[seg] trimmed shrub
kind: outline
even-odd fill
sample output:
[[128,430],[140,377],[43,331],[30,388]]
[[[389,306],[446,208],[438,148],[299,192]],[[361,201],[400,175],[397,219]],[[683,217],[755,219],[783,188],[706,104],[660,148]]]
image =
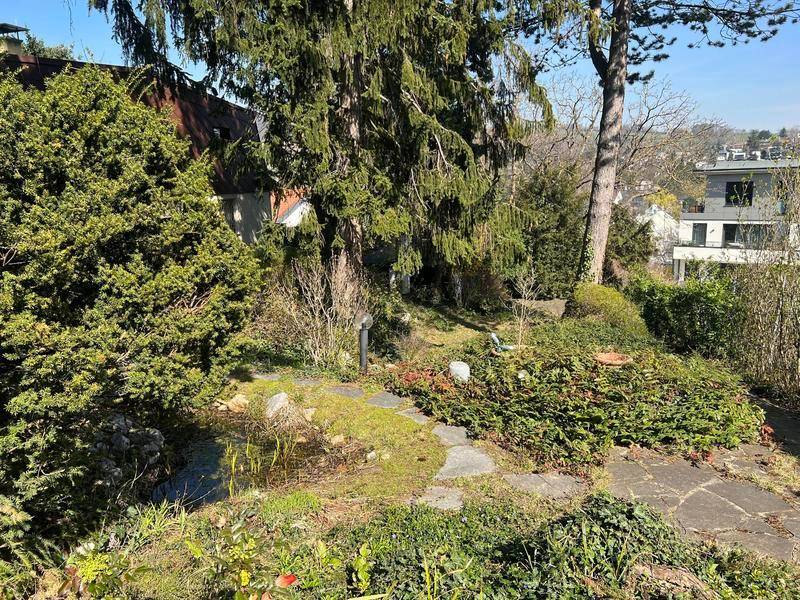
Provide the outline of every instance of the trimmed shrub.
[[598,317],[613,326],[630,333],[643,335],[647,333],[647,327],[636,306],[617,290],[609,287],[591,283],[581,283],[576,286],[569,310],[571,315],[579,317]]
[[[613,444],[665,447],[680,451],[710,451],[716,446],[732,447],[757,438],[764,412],[746,399],[746,390],[735,375],[716,363],[697,357],[680,357],[663,352],[658,345],[631,334],[614,337],[615,329],[600,322],[568,320],[535,327],[528,346],[495,355],[485,342],[481,351],[462,357],[470,364],[473,376],[466,385],[457,385],[439,369],[416,370],[412,368],[392,375],[394,389],[410,396],[427,412],[449,423],[466,426],[475,436],[490,437],[507,446],[527,452],[541,462],[570,465],[600,461]],[[632,354],[633,362],[618,369],[602,365],[593,358],[596,351],[615,350]]]
[[712,277],[704,280],[690,279],[683,285],[658,281],[651,277],[643,276],[633,280],[626,289],[626,294],[640,306],[643,319],[652,333],[663,340],[673,350],[679,352],[696,352],[707,357],[725,357],[730,355],[730,346],[734,339],[736,323],[741,309],[730,280],[725,277]]
[[99,457],[91,452],[98,424],[118,410],[146,421],[148,415],[176,410],[211,399],[240,358],[246,342],[239,333],[249,314],[254,259],[225,223],[209,183],[210,167],[206,160],[192,161],[187,142],[179,139],[170,118],[130,99],[127,88],[96,68],[86,67],[72,74],[65,73],[52,78],[44,91],[22,89],[10,75],[0,77],[0,396],[0,498],[30,515],[37,531],[46,527],[50,535],[75,531],[74,522],[89,516],[106,489],[97,485]]

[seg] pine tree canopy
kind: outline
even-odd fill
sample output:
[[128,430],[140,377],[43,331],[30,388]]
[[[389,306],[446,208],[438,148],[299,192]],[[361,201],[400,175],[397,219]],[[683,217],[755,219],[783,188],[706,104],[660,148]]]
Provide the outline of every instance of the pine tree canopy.
[[521,118],[517,107],[521,99],[535,107],[539,125],[553,120],[544,92],[536,83],[533,57],[516,41],[515,11],[510,2],[483,0],[443,2],[439,0],[244,0],[236,3],[218,0],[126,0],[91,0],[93,6],[112,15],[116,34],[134,62],[150,62],[165,67],[168,48],[173,45],[189,59],[207,64],[208,79],[264,114],[265,140],[249,149],[268,190],[299,186],[309,191],[328,250],[345,249],[359,261],[362,245],[393,244],[398,248],[397,269],[410,274],[425,264],[459,267],[477,259],[481,249],[475,227],[493,214],[497,201],[497,182],[501,169],[523,149],[521,143],[533,122]]

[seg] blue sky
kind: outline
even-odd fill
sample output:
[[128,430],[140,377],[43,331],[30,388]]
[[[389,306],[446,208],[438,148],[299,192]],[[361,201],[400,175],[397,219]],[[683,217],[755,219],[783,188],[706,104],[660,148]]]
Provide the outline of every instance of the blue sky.
[[[690,50],[682,46],[675,46],[668,61],[655,65],[657,77],[670,80],[674,90],[684,90],[699,103],[699,112],[704,116],[720,118],[733,127],[749,129],[777,129],[783,126],[800,126],[800,25],[788,26],[772,41],[717,49],[706,48]],[[51,44],[63,43],[73,44],[79,56],[87,52],[98,62],[121,64],[122,60],[121,47],[112,39],[111,28],[104,15],[88,10],[86,0],[3,0],[4,8],[0,12],[0,22],[8,22],[28,27],[35,34]],[[576,67],[583,73],[592,72],[587,60]]]

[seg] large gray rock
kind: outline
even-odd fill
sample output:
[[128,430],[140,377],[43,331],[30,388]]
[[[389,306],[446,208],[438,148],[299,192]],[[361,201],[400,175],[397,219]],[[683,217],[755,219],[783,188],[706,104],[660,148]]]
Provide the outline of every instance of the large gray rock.
[[300,407],[292,402],[286,392],[279,392],[268,399],[265,404],[264,413],[264,418],[273,426],[279,429],[291,429],[307,426],[308,420]]
[[449,363],[449,371],[452,377],[458,382],[465,383],[470,379],[470,368],[467,363],[460,361],[453,361]]

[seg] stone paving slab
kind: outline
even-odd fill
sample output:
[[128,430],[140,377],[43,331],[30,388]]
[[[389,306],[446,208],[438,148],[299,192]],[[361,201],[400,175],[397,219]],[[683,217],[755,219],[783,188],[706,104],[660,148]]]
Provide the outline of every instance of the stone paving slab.
[[430,419],[415,407],[413,407],[398,411],[397,410],[397,414],[403,416],[407,417],[411,419],[418,424],[426,424]]
[[304,386],[317,386],[322,384],[322,380],[315,378],[294,378],[290,381],[297,385]]
[[367,401],[368,404],[382,408],[391,409],[397,409],[402,403],[403,399],[396,395],[386,391],[382,391],[370,397]]
[[708,485],[706,489],[731,502],[750,514],[769,514],[793,510],[791,506],[781,498],[769,492],[756,488],[750,483],[728,480],[721,480]]
[[281,374],[273,373],[252,372],[250,375],[252,379],[261,380],[272,381],[276,381],[280,380]]
[[433,486],[426,489],[423,495],[415,500],[415,504],[422,504],[442,510],[459,510],[463,505],[462,492],[457,489],[440,486]]
[[337,385],[326,388],[326,391],[340,395],[346,397],[354,399],[359,398],[363,396],[365,392],[360,388],[356,386]]
[[439,437],[443,445],[450,446],[467,446],[472,444],[468,437],[466,428],[447,425],[439,423],[433,428],[432,432]]
[[[661,512],[683,531],[726,544],[739,544],[752,551],[785,560],[792,559],[796,549],[800,551],[800,512],[784,499],[747,481],[726,479],[708,465],[695,466],[688,461],[621,451],[614,454],[608,467],[610,478],[609,491],[620,498],[645,502]],[[744,466],[754,466],[772,451],[768,448],[756,445],[746,445],[734,451],[720,452],[727,458],[735,457]]]
[[581,492],[585,487],[581,479],[555,472],[542,474],[507,474],[503,477],[512,487],[520,491],[536,493],[546,497],[560,499],[572,497]]
[[487,453],[480,449],[470,446],[453,446],[448,451],[446,461],[444,465],[434,478],[437,480],[475,476],[494,472],[497,468],[493,460]]
[[718,534],[716,539],[719,541],[729,545],[740,545],[749,550],[761,555],[787,561],[792,561],[795,547],[794,540],[768,534],[746,532],[734,530]]

